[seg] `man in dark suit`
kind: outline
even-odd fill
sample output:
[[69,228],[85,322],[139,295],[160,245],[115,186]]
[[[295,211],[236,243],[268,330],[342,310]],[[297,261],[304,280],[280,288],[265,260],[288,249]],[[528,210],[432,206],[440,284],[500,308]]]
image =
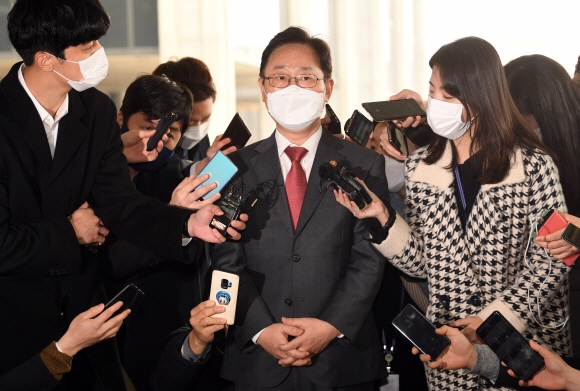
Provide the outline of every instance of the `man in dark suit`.
[[[0,299],[0,374],[6,373],[61,337],[72,319],[87,308],[106,300],[98,272],[98,263],[94,252],[104,241],[109,229],[116,234],[167,258],[182,260],[181,238],[183,234],[214,242],[223,240],[217,231],[208,228],[213,213],[222,213],[211,206],[194,214],[189,210],[169,207],[158,201],[139,195],[131,183],[116,120],[116,111],[112,101],[93,87],[106,76],[108,65],[104,52],[97,40],[108,30],[110,19],[98,0],[17,0],[8,16],[8,29],[11,42],[24,61],[15,65],[0,83]],[[60,390],[125,390],[114,340],[110,339],[83,350],[76,355],[72,370],[63,376]]]
[[228,331],[222,377],[236,382],[237,390],[374,390],[374,380],[386,375],[379,336],[371,312],[371,307],[381,281],[385,260],[372,247],[362,223],[338,207],[333,191],[320,184],[319,165],[334,161],[365,181],[383,200],[388,198],[388,187],[384,172],[384,157],[350,142],[339,139],[322,130],[320,117],[325,103],[330,98],[333,86],[330,50],[327,43],[311,36],[301,28],[292,27],[275,36],[262,54],[259,84],[263,100],[276,124],[276,132],[269,138],[229,155],[239,169],[237,181],[246,192],[259,187],[260,198],[250,213],[250,222],[239,243],[229,242],[217,247],[212,257],[213,267],[240,274],[240,287],[235,325]]

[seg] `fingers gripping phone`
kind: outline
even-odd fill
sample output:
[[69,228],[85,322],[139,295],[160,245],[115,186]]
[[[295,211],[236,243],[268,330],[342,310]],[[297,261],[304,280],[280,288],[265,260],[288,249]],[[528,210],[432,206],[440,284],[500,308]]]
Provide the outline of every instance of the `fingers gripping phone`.
[[148,139],[146,150],[151,151],[156,148],[158,143],[166,132],[169,127],[177,118],[177,114],[171,113],[159,120],[158,125],[157,123],[155,134]]
[[426,113],[414,99],[403,99],[401,100],[396,100],[373,102],[362,103],[362,107],[369,113],[374,120],[378,122],[394,120],[403,120],[409,117],[413,117],[418,116],[425,117]]
[[233,325],[235,320],[235,315],[237,302],[239,283],[239,276],[235,274],[217,270],[213,270],[212,275],[210,294],[209,299],[215,302],[216,304],[225,308],[224,312],[212,315],[212,317],[226,318],[226,325]]
[[107,309],[116,303],[122,301],[123,303],[120,309],[119,309],[110,317],[112,318],[121,313],[127,309],[131,308],[144,294],[138,287],[131,283],[124,288],[106,304],[103,311]]
[[[580,249],[580,228],[571,223],[569,223],[564,231],[562,235],[562,239],[574,246]],[[576,253],[571,255],[563,260],[568,266],[572,266],[580,254]]]
[[412,305],[408,304],[392,322],[393,326],[404,336],[418,348],[422,353],[430,355],[431,360],[435,360],[450,344],[449,338],[443,335],[440,335],[435,332],[436,327],[430,322]]
[[[538,235],[544,236],[562,229],[566,227],[566,229],[562,235],[562,239],[575,246],[580,248],[580,230],[572,224],[570,224],[554,209],[543,216],[543,220],[538,227]],[[572,254],[564,259],[563,261],[567,266],[572,266],[580,254]],[[574,233],[577,229],[578,233]]]
[[199,185],[199,187],[203,186],[206,182],[210,183],[214,182],[218,185],[212,190],[199,199],[206,199],[219,192],[220,192],[236,173],[239,169],[231,162],[232,161],[219,150],[198,175],[199,176],[209,174],[210,178],[205,182]]
[[235,146],[238,150],[244,147],[252,135],[239,114],[240,113],[236,113],[227,128],[221,139],[230,138],[231,142],[220,149],[223,151],[231,146]]
[[476,330],[477,334],[518,377],[525,381],[531,379],[535,373],[544,367],[544,361],[541,355],[535,351],[530,347],[529,343],[503,315],[498,311],[494,311]]

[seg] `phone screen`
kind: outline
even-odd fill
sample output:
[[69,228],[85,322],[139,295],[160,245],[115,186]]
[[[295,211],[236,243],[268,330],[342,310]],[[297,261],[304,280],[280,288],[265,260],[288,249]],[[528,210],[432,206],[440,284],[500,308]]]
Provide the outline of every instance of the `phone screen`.
[[362,103],[363,109],[364,107],[374,120],[380,122],[390,120],[403,120],[410,116],[413,117],[418,116],[425,117],[426,113],[414,99],[405,99],[401,100],[397,100],[373,102]]
[[562,239],[566,240],[569,243],[578,248],[580,248],[580,228],[571,223],[569,223],[562,235]]
[[527,381],[538,371],[544,367],[544,359],[535,351],[530,346],[528,342],[507,320],[500,312],[495,311],[477,328],[476,332],[484,341],[511,370],[521,379]]
[[251,133],[238,113],[236,113],[232,119],[226,130],[221,138],[230,138],[231,142],[221,148],[222,151],[228,148],[233,145],[238,149],[243,148],[249,140],[251,136]]
[[340,121],[335,113],[329,104],[325,104],[326,111],[330,119],[330,121],[326,126],[327,130],[332,134],[341,134],[342,130]]
[[206,174],[210,174],[210,178],[198,187],[214,182],[218,185],[215,188],[203,196],[203,200],[221,191],[224,186],[228,183],[238,170],[236,166],[219,150],[215,155],[198,175],[199,176]]
[[431,355],[431,360],[435,360],[450,344],[450,340],[446,336],[435,333],[435,326],[431,323],[412,305],[408,304],[392,322],[393,326],[411,342],[423,353]]
[[226,325],[233,325],[235,320],[235,316],[237,301],[239,282],[239,276],[235,274],[217,270],[212,271],[212,277],[210,293],[210,300],[214,301],[216,304],[224,307],[226,311],[211,316],[215,317],[226,318]]
[[361,113],[356,109],[347,123],[345,127],[345,133],[350,137],[356,142],[364,147],[368,141],[373,130],[375,124],[367,118]]

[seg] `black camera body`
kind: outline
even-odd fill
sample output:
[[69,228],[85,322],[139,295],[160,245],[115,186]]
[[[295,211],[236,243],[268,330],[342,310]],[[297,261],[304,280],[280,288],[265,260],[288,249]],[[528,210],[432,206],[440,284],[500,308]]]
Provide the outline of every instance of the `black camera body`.
[[359,209],[363,209],[368,204],[372,202],[372,198],[366,190],[360,183],[356,181],[355,176],[346,169],[346,167],[338,168],[336,161],[332,161],[329,163],[323,163],[319,168],[319,174],[321,178],[321,182],[328,181],[330,185],[348,195],[351,200],[355,202]]
[[257,196],[255,191],[250,191],[247,195],[243,195],[242,192],[241,187],[237,185],[231,185],[225,193],[225,195],[217,201],[216,205],[220,207],[224,213],[223,215],[219,216],[215,215],[210,222],[210,226],[218,230],[220,234],[227,238],[232,238],[227,232],[227,230],[230,226],[232,221],[238,220],[240,215],[249,211],[257,201]]

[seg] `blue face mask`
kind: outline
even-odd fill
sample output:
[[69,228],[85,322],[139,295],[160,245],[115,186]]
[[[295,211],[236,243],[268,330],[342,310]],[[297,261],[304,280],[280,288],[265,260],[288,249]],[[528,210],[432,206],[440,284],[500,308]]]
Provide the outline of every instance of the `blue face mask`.
[[[129,164],[132,168],[139,172],[155,172],[160,168],[173,157],[174,151],[167,148],[163,147],[162,151],[159,153],[157,159],[151,162],[135,163]],[[121,134],[128,132],[129,130],[125,122],[121,127]]]

